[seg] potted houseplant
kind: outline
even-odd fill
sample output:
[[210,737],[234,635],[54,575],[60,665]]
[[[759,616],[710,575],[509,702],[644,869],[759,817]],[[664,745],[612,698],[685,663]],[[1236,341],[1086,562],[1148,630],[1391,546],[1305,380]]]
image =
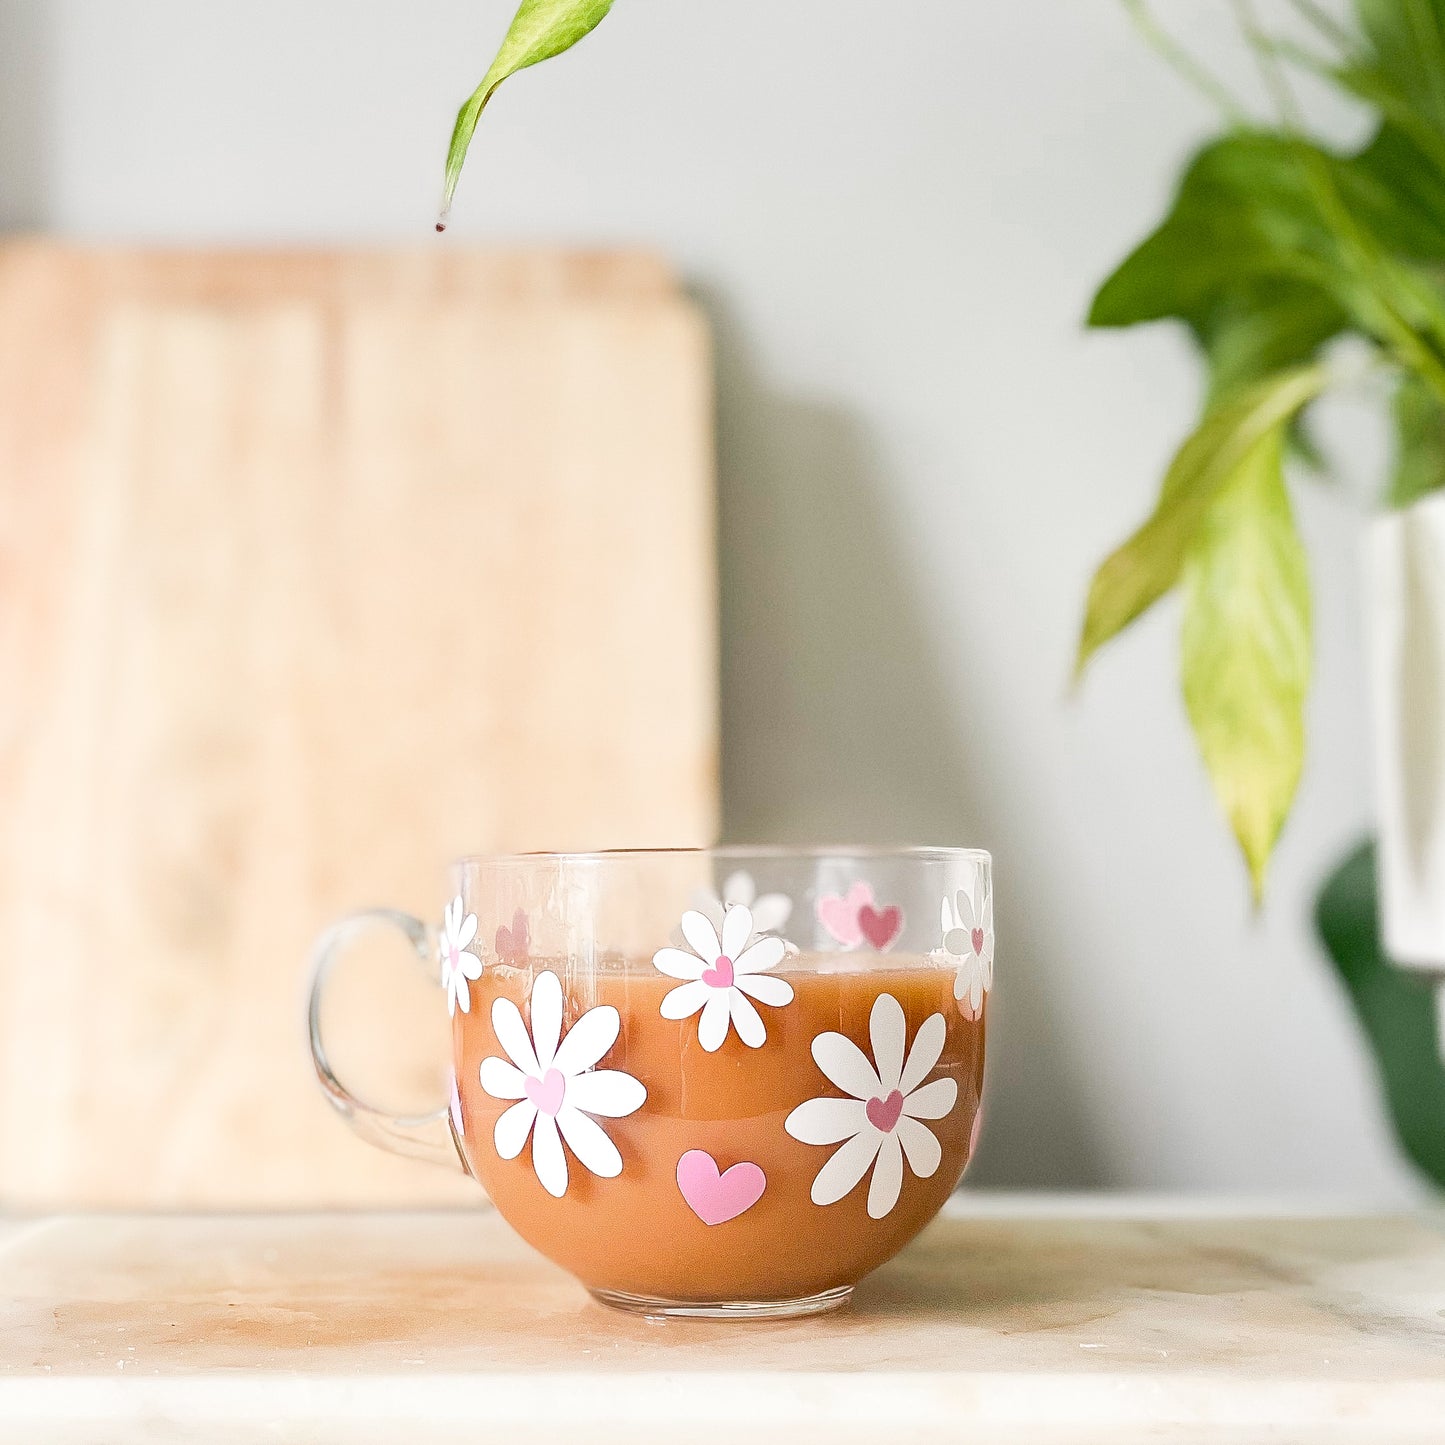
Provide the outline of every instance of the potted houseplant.
[[[1187,711],[1217,796],[1238,841],[1256,898],[1303,768],[1311,622],[1309,574],[1290,504],[1290,483],[1321,463],[1309,441],[1309,408],[1332,387],[1359,384],[1360,354],[1391,414],[1395,456],[1367,537],[1370,664],[1381,838],[1353,852],[1324,887],[1316,918],[1375,1050],[1399,1135],[1416,1164],[1445,1184],[1445,1081],[1436,1000],[1445,1001],[1445,648],[1445,0],[1355,0],[1352,20],[1339,21],[1311,0],[1291,0],[1304,39],[1265,33],[1246,0],[1234,7],[1274,103],[1268,120],[1252,120],[1159,29],[1140,0],[1129,7],[1145,34],[1226,108],[1226,129],[1189,161],[1167,216],[1098,289],[1089,324],[1117,328],[1168,319],[1190,328],[1208,373],[1199,420],[1169,466],[1153,513],[1097,570],[1087,600],[1078,667],[1168,591],[1182,592],[1181,676]],[[1294,75],[1303,70],[1355,98],[1372,114],[1365,144],[1344,152],[1313,137],[1294,98]],[[1342,338],[1353,340],[1355,364],[1339,366]]]
[[[1151,514],[1099,567],[1087,596],[1077,669],[1169,592],[1182,593],[1181,675],[1186,708],[1216,794],[1238,842],[1256,901],[1303,769],[1311,648],[1310,579],[1290,492],[1324,464],[1310,441],[1310,408],[1332,388],[1360,385],[1362,370],[1391,414],[1396,452],[1369,540],[1372,662],[1381,820],[1380,847],[1356,850],[1327,883],[1317,912],[1321,931],[1378,1054],[1400,1137],[1416,1162],[1445,1184],[1445,1084],[1435,1014],[1435,980],[1445,975],[1445,0],[1357,0],[1344,21],[1311,0],[1289,0],[1295,22],[1288,36],[1264,31],[1248,0],[1233,7],[1272,98],[1271,114],[1253,118],[1161,29],[1145,0],[1123,0],[1143,35],[1221,106],[1223,129],[1188,161],[1167,216],[1098,289],[1088,319],[1097,328],[1170,321],[1185,326],[1198,343],[1207,376],[1198,421],[1170,463]],[[612,0],[523,0],[483,82],[459,112],[447,160],[441,228],[473,133],[496,88],[514,72],[566,50],[605,18]],[[1303,72],[1353,98],[1371,117],[1366,142],[1345,151],[1316,137],[1295,100],[1294,79]],[[1383,938],[1377,922],[1376,892],[1383,893]],[[1341,366],[1342,341],[1355,359]]]

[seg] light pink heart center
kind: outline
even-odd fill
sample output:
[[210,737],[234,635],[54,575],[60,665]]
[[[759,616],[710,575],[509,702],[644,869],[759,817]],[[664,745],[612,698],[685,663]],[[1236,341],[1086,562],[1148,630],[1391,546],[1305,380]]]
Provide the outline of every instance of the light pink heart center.
[[720,989],[732,987],[734,983],[734,965],[732,959],[724,955],[719,955],[711,968],[704,971],[701,976],[701,980],[710,987]]
[[549,1068],[540,1080],[529,1076],[525,1081],[525,1090],[528,1098],[540,1112],[554,1117],[562,1106],[565,1093],[565,1079],[561,1072],[554,1068]]
[[448,948],[448,955],[450,967],[454,970],[459,966],[459,950],[455,944],[450,944]]
[[762,1197],[766,1184],[765,1174],[757,1164],[749,1162],[736,1163],[721,1174],[713,1157],[704,1150],[688,1150],[680,1159],[677,1168],[677,1183],[685,1201],[704,1224],[711,1226],[727,1222],[748,1210]]
[[871,905],[874,896],[871,886],[861,879],[853,883],[845,895],[826,895],[817,901],[818,918],[831,937],[846,947],[856,946],[863,938],[858,916],[863,905]]
[[865,1107],[866,1116],[871,1124],[883,1133],[889,1133],[896,1127],[903,1108],[904,1097],[900,1090],[895,1089],[886,1098],[874,1097],[868,1100]]
[[985,936],[984,931],[980,928],[975,927],[972,931],[971,938],[973,949],[975,953],[981,955],[984,946]]

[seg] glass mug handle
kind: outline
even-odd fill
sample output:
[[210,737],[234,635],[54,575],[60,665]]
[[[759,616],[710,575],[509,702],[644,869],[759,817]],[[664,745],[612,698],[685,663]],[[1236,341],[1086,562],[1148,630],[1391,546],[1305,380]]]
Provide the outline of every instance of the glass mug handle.
[[453,1132],[448,1102],[432,1112],[418,1115],[395,1115],[366,1103],[339,1081],[330,1064],[322,1038],[320,1022],[321,1003],[325,986],[343,951],[362,934],[379,927],[393,927],[405,935],[427,973],[437,982],[426,925],[412,915],[392,909],[371,909],[348,914],[326,929],[313,946],[308,1011],[310,1049],[318,1078],[330,1102],[361,1138],[380,1148],[406,1156],[467,1171]]

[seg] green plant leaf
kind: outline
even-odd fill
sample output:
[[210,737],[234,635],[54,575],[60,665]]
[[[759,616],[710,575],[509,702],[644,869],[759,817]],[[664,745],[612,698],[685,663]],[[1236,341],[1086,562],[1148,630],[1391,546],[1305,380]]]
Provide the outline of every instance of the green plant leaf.
[[1252,445],[1213,500],[1189,546],[1183,572],[1182,680],[1186,707],[1213,786],[1244,854],[1256,899],[1260,896],[1269,857],[1290,807],[1302,769],[1305,742],[1304,707],[1310,672],[1310,599],[1304,551],[1294,523],[1282,469],[1286,423],[1283,418]]
[[[1282,280],[1244,283],[1191,325],[1206,359],[1208,371],[1206,410],[1238,390],[1273,373],[1316,360],[1328,342],[1350,327],[1350,316],[1326,292],[1307,284]],[[1299,412],[1288,429],[1288,454],[1322,475],[1328,466],[1306,427],[1306,411]]]
[[[1261,132],[1237,132],[1202,148],[1188,167],[1168,217],[1102,284],[1089,311],[1090,325],[1116,327],[1166,318],[1182,319],[1204,338],[1220,312],[1235,312],[1284,287],[1297,298],[1311,292],[1322,309],[1342,313],[1350,325],[1395,351],[1406,364],[1430,366],[1445,397],[1445,296],[1423,264],[1445,260],[1445,194],[1438,194],[1416,146],[1394,128],[1385,127],[1358,157],[1338,156],[1295,136]],[[1433,354],[1422,337],[1402,334],[1406,326],[1435,337]]]
[[1180,577],[1187,552],[1217,496],[1250,461],[1261,441],[1280,430],[1326,386],[1327,374],[1322,366],[1312,365],[1276,373],[1241,389],[1208,412],[1177,453],[1164,480],[1158,504],[1149,519],[1099,567],[1090,586],[1075,672],[1081,674],[1093,654],[1173,587]]
[[[1394,125],[1381,126],[1367,146],[1348,163],[1349,186],[1353,208],[1383,248],[1404,259],[1429,263],[1445,260],[1445,137],[1436,137],[1442,154],[1438,157],[1426,153],[1412,136]],[[1428,127],[1419,128],[1429,135]]]
[[1362,30],[1374,54],[1377,68],[1438,130],[1445,134],[1445,0],[1355,0],[1355,11]]
[[1259,286],[1264,280],[1305,282],[1333,296],[1348,279],[1339,262],[1337,240],[1322,219],[1302,161],[1302,142],[1269,133],[1238,132],[1203,147],[1188,165],[1168,216],[1098,289],[1087,320],[1091,326],[1116,327],[1172,317],[1196,323],[1223,298],[1247,282]]
[[1391,506],[1404,507],[1445,485],[1445,409],[1434,392],[1416,377],[1407,374],[1402,377],[1393,398],[1396,444],[1388,501]]
[[482,113],[498,86],[512,74],[562,53],[593,30],[608,13],[613,0],[522,0],[500,47],[482,81],[458,112],[447,155],[441,226],[449,210],[475,129]]
[[1406,183],[1404,193],[1411,204],[1434,216],[1437,233],[1439,225],[1438,191],[1445,173],[1445,136],[1375,64],[1357,64],[1325,69],[1319,73],[1378,110],[1385,123],[1357,158],[1380,176]]
[[1348,328],[1351,318],[1329,293],[1309,284],[1280,279],[1273,281],[1248,281],[1222,294],[1216,304],[1204,310],[1190,324],[1208,360],[1209,380],[1206,409],[1233,393],[1278,371],[1313,361],[1327,342]]
[[[1325,344],[1352,324],[1352,313],[1339,297],[1352,295],[1351,284],[1337,254],[1337,243],[1321,217],[1295,142],[1271,135],[1244,133],[1207,145],[1188,167],[1169,217],[1100,287],[1088,320],[1095,326],[1122,326],[1169,317],[1187,323],[1205,354],[1209,371],[1206,410],[1237,389],[1278,370],[1313,361]],[[1296,447],[1319,465],[1302,432],[1295,432]]]
[[1373,1049],[1397,1138],[1412,1162],[1439,1185],[1445,1186],[1445,1070],[1437,1033],[1435,983],[1429,976],[1394,965],[1385,953],[1380,931],[1374,844],[1368,841],[1353,851],[1328,879],[1316,903],[1315,923]]

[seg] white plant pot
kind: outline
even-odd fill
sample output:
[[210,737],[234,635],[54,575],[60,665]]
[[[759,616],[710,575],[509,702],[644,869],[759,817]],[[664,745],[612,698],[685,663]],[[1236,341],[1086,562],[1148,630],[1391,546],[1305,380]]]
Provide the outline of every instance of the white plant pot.
[[1445,975],[1445,494],[1433,494],[1407,508],[1372,522],[1367,545],[1367,597],[1379,823],[1378,868],[1384,943],[1396,962]]

